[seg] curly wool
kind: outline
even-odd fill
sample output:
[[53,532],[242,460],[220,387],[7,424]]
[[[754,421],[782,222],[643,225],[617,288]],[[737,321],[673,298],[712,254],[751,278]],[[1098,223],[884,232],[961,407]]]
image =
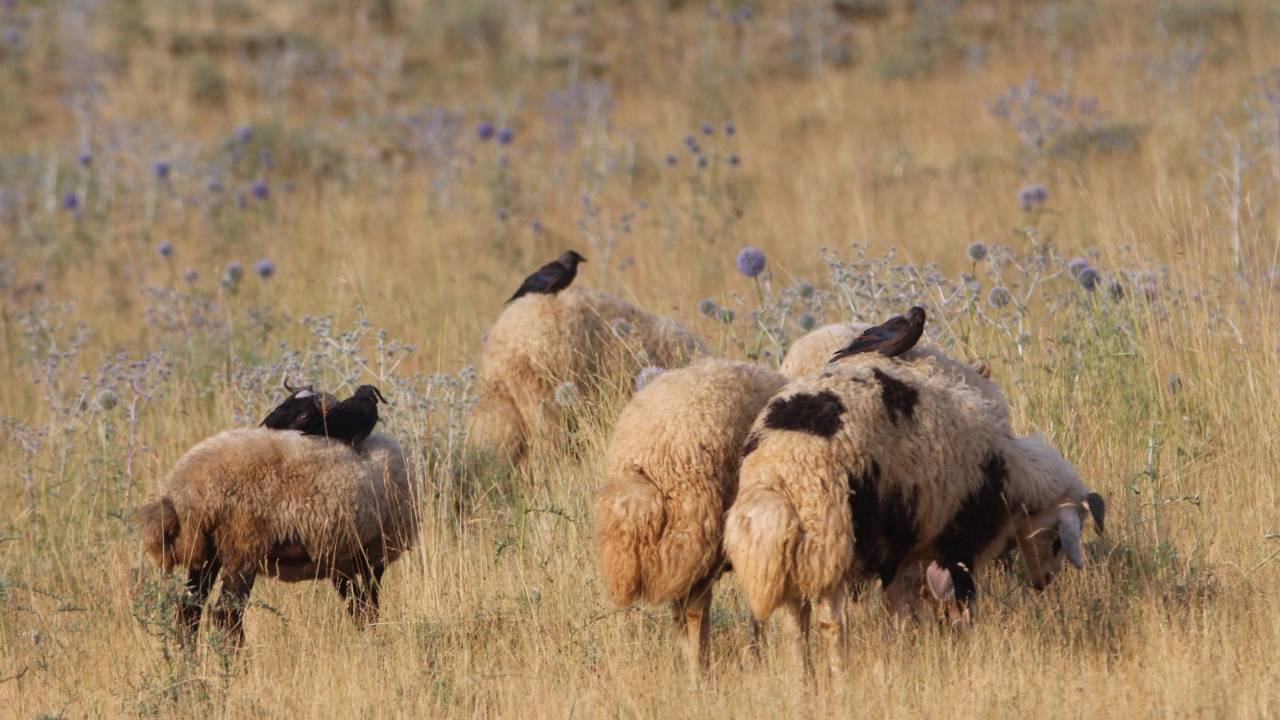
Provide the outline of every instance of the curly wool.
[[753,364],[708,358],[685,368],[663,373],[636,394],[620,415],[606,454],[606,483],[598,492],[595,503],[596,534],[606,592],[615,603],[625,606],[640,600],[655,604],[684,597],[694,585],[719,569],[723,516],[736,491],[740,451],[750,425],[764,403],[786,383],[784,376]]
[[217,556],[225,568],[254,569],[290,582],[340,574],[352,575],[357,562],[388,563],[398,558],[416,540],[417,524],[413,494],[400,446],[392,438],[376,434],[366,439],[361,456],[344,443],[289,432],[255,428],[224,431],[192,447],[160,482],[157,493],[139,509],[145,549],[163,569],[200,567]]
[[[469,443],[473,448],[489,450],[518,463],[528,449],[557,439],[565,411],[553,401],[555,389],[566,382],[574,382],[589,399],[605,377],[632,377],[642,366],[655,365],[670,368],[681,367],[706,351],[705,343],[698,336],[672,319],[652,315],[616,297],[583,288],[570,288],[555,295],[529,294],[510,304],[488,332],[478,371],[478,402],[472,413]],[[631,328],[625,335],[612,332],[613,323],[623,319]]]

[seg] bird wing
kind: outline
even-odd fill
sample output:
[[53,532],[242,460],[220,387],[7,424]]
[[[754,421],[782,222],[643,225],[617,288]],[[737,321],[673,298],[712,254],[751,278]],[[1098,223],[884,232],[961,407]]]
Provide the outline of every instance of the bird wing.
[[882,324],[866,329],[856,338],[843,348],[834,353],[829,362],[833,362],[837,360],[857,354],[876,350],[881,344],[907,329],[911,323],[905,317],[897,316]]
[[527,277],[513,296],[507,301],[508,303],[530,292],[542,292],[551,287],[563,276],[567,269],[557,261],[553,261],[544,265],[535,272]]

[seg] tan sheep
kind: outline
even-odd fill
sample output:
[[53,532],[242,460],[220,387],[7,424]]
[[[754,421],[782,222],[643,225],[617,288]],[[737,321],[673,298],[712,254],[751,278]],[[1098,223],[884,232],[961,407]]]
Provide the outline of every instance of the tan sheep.
[[472,448],[487,450],[512,463],[519,463],[530,448],[556,442],[563,427],[564,413],[555,400],[556,388],[570,381],[587,394],[596,391],[603,379],[631,374],[644,365],[678,368],[707,351],[704,342],[695,334],[669,318],[651,315],[616,297],[583,288],[570,288],[555,295],[529,294],[510,303],[487,334],[478,371],[478,401],[472,413],[468,443]]
[[638,392],[621,413],[605,456],[606,482],[597,494],[594,510],[597,540],[605,589],[610,599],[622,607],[641,601],[652,604],[671,602],[675,621],[683,635],[691,672],[696,677],[709,663],[708,635],[711,586],[722,570],[721,541],[724,514],[736,491],[741,448],[752,422],[765,402],[787,382],[784,376],[753,364],[706,358],[687,367],[663,373]]
[[370,435],[359,456],[345,443],[283,431],[256,428],[224,431],[191,448],[161,481],[157,493],[138,510],[145,550],[166,573],[178,567],[187,570],[187,594],[180,602],[179,617],[188,641],[196,635],[203,606],[220,572],[223,588],[211,616],[213,623],[242,641],[241,613],[259,573],[289,582],[330,578],[347,603],[350,614],[358,621],[375,621],[378,609],[378,591],[384,568],[410,547],[418,532],[414,496],[400,446],[386,435]]
[[[780,366],[780,372],[789,378],[796,379],[819,371],[826,365],[834,353],[847,345],[870,326],[858,323],[835,323],[818,328],[797,339],[789,348]],[[915,365],[932,367],[936,371],[975,388],[991,401],[1004,420],[1008,421],[1008,402],[998,385],[990,380],[990,367],[985,363],[970,363],[952,358],[935,346],[920,344],[898,358]],[[875,353],[865,353],[841,359],[838,364],[857,364],[883,357]]]
[[1102,529],[1103,499],[1087,490],[1070,464],[1040,437],[1016,437],[993,413],[991,403],[969,385],[942,378],[894,358],[873,357],[856,364],[840,364],[788,384],[760,413],[746,442],[738,495],[726,518],[724,548],[756,620],[762,623],[780,606],[799,629],[803,656],[812,602],[818,626],[830,644],[832,669],[840,672],[844,666],[845,621],[841,611],[850,583],[879,579],[892,610],[918,586],[921,573],[936,596],[961,612],[970,613],[975,592],[971,571],[1000,552],[1012,538],[1021,548],[1029,582],[1042,589],[1057,570],[1064,552],[1077,567],[1083,564],[1080,536],[1082,512],[1087,508]]

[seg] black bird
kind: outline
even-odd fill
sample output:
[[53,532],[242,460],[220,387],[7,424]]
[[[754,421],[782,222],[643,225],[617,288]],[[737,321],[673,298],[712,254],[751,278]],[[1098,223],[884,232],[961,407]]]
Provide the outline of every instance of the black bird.
[[379,390],[372,385],[360,385],[355,391],[352,396],[329,408],[327,413],[311,419],[306,425],[299,428],[304,435],[322,435],[349,443],[356,452],[361,452],[363,442],[371,433],[378,420],[377,402],[386,403]]
[[911,308],[905,316],[895,316],[884,323],[865,330],[847,346],[837,351],[828,362],[833,362],[856,354],[877,351],[885,356],[892,357],[900,355],[908,351],[916,345],[923,333],[926,316],[924,307],[916,306]]
[[576,277],[578,263],[588,261],[576,251],[571,250],[564,253],[556,260],[544,265],[535,272],[527,277],[517,291],[505,304],[509,303],[529,293],[550,294],[555,294],[568,287]]
[[313,385],[307,385],[300,388],[289,387],[286,376],[283,387],[291,394],[269,413],[259,426],[278,430],[299,429],[311,422],[317,417],[323,417],[324,413],[337,404],[337,399],[329,393],[314,390]]

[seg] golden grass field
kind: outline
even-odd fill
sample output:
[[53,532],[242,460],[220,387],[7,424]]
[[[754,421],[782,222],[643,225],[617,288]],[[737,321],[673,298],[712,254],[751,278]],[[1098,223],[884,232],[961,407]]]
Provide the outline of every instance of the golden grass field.
[[[1261,0],[891,3],[888,18],[862,21],[824,1],[751,2],[751,14],[701,3],[420,0],[147,3],[140,0],[17,0],[0,6],[0,330],[0,717],[817,717],[1280,717],[1280,268],[1280,151],[1278,83],[1280,10]],[[934,313],[933,337],[961,356],[986,359],[1009,398],[1015,430],[1044,432],[1109,501],[1108,536],[1086,535],[1088,562],[1038,594],[998,567],[980,574],[979,620],[965,631],[924,623],[892,635],[875,591],[851,610],[852,671],[840,687],[815,689],[774,641],[762,667],[747,656],[747,612],[728,575],[716,587],[711,681],[692,691],[664,608],[611,608],[597,579],[589,506],[620,397],[584,409],[571,446],[509,477],[456,478],[457,436],[467,401],[454,378],[479,357],[481,338],[522,276],[571,246],[590,258],[576,280],[690,324],[722,355],[779,361],[751,313],[803,280],[818,288],[817,322],[883,320],[905,297],[940,303],[926,284],[858,305],[840,292],[821,251],[850,263],[856,246],[953,277],[976,271],[981,288],[968,310]],[[382,622],[365,633],[352,626],[330,584],[260,581],[246,615],[247,647],[235,658],[207,639],[190,655],[174,644],[162,594],[173,587],[142,552],[133,511],[187,447],[223,428],[255,423],[276,400],[285,356],[340,395],[363,381],[391,389],[386,428],[406,445],[427,491],[420,544],[386,573]],[[1119,300],[1061,273],[1036,287],[1007,265],[999,281],[965,255],[974,240],[1026,254],[1032,237],[1057,265],[1078,254],[1127,290]],[[1041,96],[1043,144],[1027,143],[990,105],[1034,74]],[[760,285],[735,271],[734,256],[746,244],[764,249],[769,268]],[[1050,193],[1045,207],[1024,213],[1018,190],[1038,182]],[[515,131],[509,146],[478,138],[480,121]],[[698,313],[704,297],[737,312],[727,325]],[[1017,301],[993,310],[985,293],[1005,282]],[[331,316],[333,331],[316,342],[303,317]],[[244,278],[219,285],[228,262],[243,262]],[[694,135],[709,165],[699,170],[685,136]],[[378,347],[378,328],[414,351]],[[274,261],[274,276],[255,275],[258,258]]]

